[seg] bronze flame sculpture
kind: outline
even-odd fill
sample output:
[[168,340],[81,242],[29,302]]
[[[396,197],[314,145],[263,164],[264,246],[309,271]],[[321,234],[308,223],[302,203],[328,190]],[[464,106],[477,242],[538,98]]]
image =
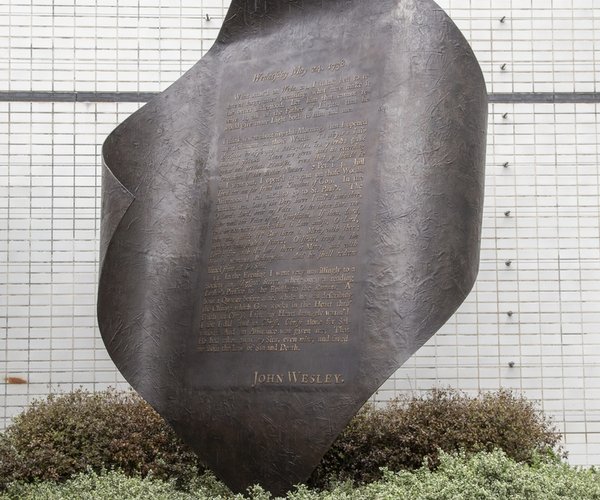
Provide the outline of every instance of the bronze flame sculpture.
[[108,352],[127,380],[172,426],[214,472],[237,492],[257,482],[277,494],[306,479],[344,426],[377,388],[443,325],[467,296],[477,276],[484,189],[487,95],[480,68],[467,42],[446,14],[432,0],[233,0],[214,47],[185,75],[117,127],[103,146],[104,170],[98,320]]

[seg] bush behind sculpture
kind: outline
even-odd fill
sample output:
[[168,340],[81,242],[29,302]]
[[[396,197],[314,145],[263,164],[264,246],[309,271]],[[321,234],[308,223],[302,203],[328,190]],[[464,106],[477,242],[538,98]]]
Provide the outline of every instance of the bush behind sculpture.
[[381,478],[381,466],[393,471],[418,469],[426,460],[431,468],[435,468],[439,462],[439,450],[449,453],[463,451],[470,453],[500,449],[517,462],[530,463],[537,457],[549,454],[562,455],[563,451],[560,445],[561,436],[542,412],[530,401],[507,390],[482,394],[477,397],[471,397],[459,391],[448,389],[436,389],[425,395],[392,400],[384,408],[370,404],[365,406],[337,439],[310,478],[309,484],[321,487],[332,479],[344,481],[349,480],[359,483],[370,482]]
[[[368,405],[353,419],[323,459],[309,481],[312,486],[322,487],[332,479],[370,482],[381,477],[380,466],[391,470],[418,469],[426,458],[433,468],[438,463],[439,449],[449,452],[464,450],[468,452],[487,451],[500,447],[511,458],[520,462],[530,462],[537,455],[559,450],[559,435],[540,411],[530,402],[507,391],[485,394],[474,399],[454,390],[437,390],[425,396],[396,400],[381,408]],[[178,439],[170,428],[152,408],[134,393],[111,390],[94,394],[79,390],[68,394],[50,396],[45,400],[36,402],[18,417],[0,437],[0,488],[13,480],[48,480],[61,481],[90,468],[97,471],[116,468],[128,474],[167,479],[173,478],[183,485],[203,469],[195,455]]]
[[36,401],[26,411],[14,418],[13,422],[0,437],[0,487],[13,480],[48,480],[61,481],[89,468],[95,470],[117,468],[128,474],[140,474],[144,476],[151,472],[156,478],[179,478],[182,482],[197,474],[200,466],[196,457],[178,438],[162,418],[144,401],[134,393],[111,390],[95,393],[77,390],[70,393],[49,396],[46,400]]

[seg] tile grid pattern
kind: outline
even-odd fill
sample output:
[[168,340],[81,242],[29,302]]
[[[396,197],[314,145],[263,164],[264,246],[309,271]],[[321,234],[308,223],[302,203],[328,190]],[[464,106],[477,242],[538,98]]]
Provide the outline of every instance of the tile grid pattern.
[[[500,103],[490,105],[487,186],[480,279],[466,302],[442,330],[384,385],[374,399],[381,401],[393,396],[448,385],[469,391],[513,387],[540,401],[564,432],[573,463],[600,464],[600,419],[600,305],[599,104],[554,104]],[[100,182],[99,153],[104,136],[142,103],[0,102],[0,374],[0,426],[36,396],[81,386],[92,389],[125,384],[105,352],[95,324],[95,303]],[[0,6],[0,91],[156,92],[165,88],[207,51],[222,22],[229,0],[110,0],[102,3],[89,0],[8,0]],[[447,0],[438,3],[448,11],[472,44],[482,66],[491,92],[600,92],[600,0]],[[24,378],[28,384],[6,383],[5,377]]]

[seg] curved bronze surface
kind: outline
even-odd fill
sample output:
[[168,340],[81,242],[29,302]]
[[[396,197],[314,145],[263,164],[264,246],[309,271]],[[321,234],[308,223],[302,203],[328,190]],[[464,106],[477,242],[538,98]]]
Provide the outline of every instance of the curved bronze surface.
[[432,0],[234,0],[214,46],[198,63],[168,89],[131,116],[112,132],[103,146],[104,172],[98,321],[109,354],[130,384],[157,409],[220,478],[237,492],[256,482],[279,494],[307,477],[340,431],[371,394],[446,322],[471,290],[478,268],[483,195],[487,96],[481,71],[469,46],[446,14]]

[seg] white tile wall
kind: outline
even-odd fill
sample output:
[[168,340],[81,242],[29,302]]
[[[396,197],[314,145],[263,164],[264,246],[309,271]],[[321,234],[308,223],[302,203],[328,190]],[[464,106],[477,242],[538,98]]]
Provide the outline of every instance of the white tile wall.
[[[383,386],[375,399],[447,385],[470,391],[512,387],[539,401],[564,432],[572,463],[600,464],[600,234],[599,174],[600,104],[521,104],[491,104],[490,110],[486,203],[480,277],[470,297],[444,328]],[[99,148],[108,132],[140,105],[124,103],[0,102],[0,375],[0,424],[4,424],[34,397],[81,386],[93,389],[125,384],[107,356],[97,331],[95,316],[99,197]],[[159,91],[170,84],[209,48],[221,24],[229,0],[57,0],[5,0],[0,5],[0,91]],[[439,4],[448,11],[475,48],[491,92],[600,92],[600,0],[445,0]],[[22,377],[28,384],[7,384],[5,377]]]

